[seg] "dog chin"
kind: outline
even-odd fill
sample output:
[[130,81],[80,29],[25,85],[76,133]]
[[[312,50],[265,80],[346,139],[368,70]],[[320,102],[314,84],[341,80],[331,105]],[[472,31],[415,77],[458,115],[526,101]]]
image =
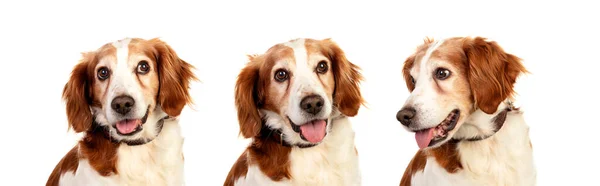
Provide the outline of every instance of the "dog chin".
[[453,136],[454,135],[449,132],[445,137],[440,138],[436,139],[432,139],[429,145],[423,149],[431,149],[439,147],[451,140]]

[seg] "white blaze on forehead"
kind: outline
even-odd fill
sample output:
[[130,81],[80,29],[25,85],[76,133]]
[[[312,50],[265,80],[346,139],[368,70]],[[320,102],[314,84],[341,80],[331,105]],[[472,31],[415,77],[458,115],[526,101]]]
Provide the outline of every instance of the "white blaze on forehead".
[[111,44],[116,48],[116,66],[113,70],[113,74],[114,78],[112,85],[115,91],[121,94],[126,93],[124,94],[129,94],[130,89],[132,81],[131,74],[128,66],[129,56],[129,44],[132,39],[126,38],[127,39],[120,40]]
[[[294,52],[294,56],[297,68],[307,67],[308,57],[307,51],[305,45],[305,40],[303,39],[298,39],[296,40],[285,43],[284,42],[284,46],[286,46],[292,48]],[[303,70],[305,69],[301,69],[299,70]]]
[[291,41],[283,44],[286,46],[292,48],[294,54],[295,66],[296,67],[293,71],[292,75],[296,77],[293,78],[293,89],[291,90],[296,90],[299,95],[304,91],[312,91],[308,89],[306,89],[314,86],[311,80],[314,79],[310,75],[312,74],[308,64],[309,62],[307,50],[305,46],[305,39],[296,39],[298,40]]
[[131,40],[130,38],[125,38],[127,39],[120,40],[112,43],[112,46],[116,48],[117,65],[119,66],[120,65],[123,63],[127,64],[129,53],[129,44]]
[[419,71],[422,76],[426,74],[429,74],[427,73],[428,69],[426,67],[427,62],[430,60],[432,53],[436,50],[443,44],[445,40],[437,40],[439,41],[435,41],[427,50],[425,54],[421,59],[419,69],[420,69]]

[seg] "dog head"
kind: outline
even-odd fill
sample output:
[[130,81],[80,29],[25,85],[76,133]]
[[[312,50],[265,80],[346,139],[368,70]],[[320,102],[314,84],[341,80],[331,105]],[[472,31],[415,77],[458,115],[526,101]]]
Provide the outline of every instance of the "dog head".
[[255,137],[260,133],[263,123],[272,129],[280,130],[284,135],[284,139],[288,144],[311,145],[320,143],[326,136],[331,127],[331,120],[341,114],[348,116],[355,116],[363,102],[359,87],[362,77],[357,66],[347,60],[344,53],[337,44],[330,40],[297,39],[275,45],[263,54],[249,56],[250,61],[240,73],[235,86],[235,100],[240,128],[240,133],[246,138]]
[[472,137],[478,133],[467,133],[460,131],[472,127],[484,133],[490,133],[493,127],[490,123],[471,122],[474,112],[490,115],[499,112],[502,102],[512,97],[513,93],[513,86],[518,76],[526,71],[519,58],[511,54],[506,53],[497,43],[480,37],[472,38],[461,38],[457,37],[445,40],[437,41],[426,39],[425,43],[417,48],[416,52],[406,59],[403,70],[403,74],[408,88],[411,93],[401,110],[397,114],[397,118],[409,131],[414,132],[416,140],[420,148],[436,147],[459,135],[467,135],[462,137]]
[[83,57],[73,70],[69,80],[66,84],[63,91],[69,125],[76,132],[84,132],[90,130],[93,122],[107,129],[112,139],[125,142],[148,141],[157,136],[162,124],[160,120],[167,116],[175,117],[179,116],[184,106],[192,101],[188,93],[189,81],[196,78],[192,72],[193,66],[180,59],[172,48],[164,42],[158,39],[147,40],[136,38],[127,38],[116,42],[106,44],[95,51],[83,53]]

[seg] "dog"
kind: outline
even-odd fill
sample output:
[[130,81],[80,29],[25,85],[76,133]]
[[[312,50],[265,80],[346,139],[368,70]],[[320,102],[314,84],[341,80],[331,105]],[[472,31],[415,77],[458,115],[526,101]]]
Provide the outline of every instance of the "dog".
[[465,186],[474,185],[532,186],[536,184],[536,171],[533,159],[533,153],[528,126],[525,122],[522,110],[514,106],[514,84],[520,75],[528,72],[517,56],[507,53],[495,42],[482,37],[454,37],[436,41],[426,38],[424,44],[420,45],[413,54],[406,59],[402,71],[410,95],[396,116],[405,129],[414,133],[419,149],[407,167],[400,182],[400,186],[455,185]]
[[223,186],[262,185],[360,185],[361,179],[358,161],[358,153],[354,143],[354,134],[349,117],[355,116],[364,102],[359,86],[363,78],[359,67],[348,60],[343,51],[331,38],[320,40],[305,38],[299,38],[276,44],[260,55],[249,55],[249,61],[237,77],[235,88],[235,102],[239,123],[240,135],[247,139],[251,137],[251,142],[232,167]]
[[157,38],[147,40],[139,38],[126,38],[102,46],[94,51],[82,53],[82,59],[73,69],[70,77],[63,90],[63,98],[65,102],[69,129],[84,134],[82,138],[58,163],[47,180],[46,186],[93,185],[184,185],[183,158],[182,150],[183,140],[178,122],[178,117],[185,105],[193,103],[188,91],[190,80],[198,80],[191,70],[195,67],[179,58],[175,51],[166,43]]

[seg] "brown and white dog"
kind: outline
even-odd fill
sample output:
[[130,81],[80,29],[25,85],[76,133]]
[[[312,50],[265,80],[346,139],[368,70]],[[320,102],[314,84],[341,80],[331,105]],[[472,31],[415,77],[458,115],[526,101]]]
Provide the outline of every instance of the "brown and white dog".
[[521,111],[512,105],[514,91],[513,87],[518,76],[527,71],[518,57],[505,52],[497,43],[480,37],[455,37],[437,41],[426,39],[425,43],[417,48],[416,52],[406,59],[403,70],[404,79],[411,94],[402,108],[397,114],[397,118],[406,129],[415,133],[416,141],[420,149],[409,164],[401,180],[400,186],[442,185],[458,185],[462,186],[475,185],[531,186],[536,184],[536,170],[534,164],[528,126],[525,122]]
[[240,73],[236,82],[235,97],[241,136],[253,139],[251,143],[233,166],[224,182],[224,186],[257,185],[309,185],[313,186],[328,185],[360,185],[361,179],[358,163],[358,155],[354,143],[354,132],[348,117],[356,116],[363,102],[358,83],[362,80],[359,67],[348,61],[339,46],[330,39],[318,40],[300,38],[272,46],[265,54],[249,56],[250,61]]
[[81,62],[75,66],[63,92],[69,125],[77,133],[84,133],[83,137],[74,148],[65,155],[52,172],[46,184],[50,186],[65,185],[184,185],[183,167],[182,138],[177,118],[185,105],[191,104],[191,98],[188,93],[188,86],[191,80],[197,80],[191,70],[195,68],[178,57],[174,50],[164,42],[158,39],[145,40],[138,38],[127,38],[115,42],[106,44],[95,51],[84,53]]

